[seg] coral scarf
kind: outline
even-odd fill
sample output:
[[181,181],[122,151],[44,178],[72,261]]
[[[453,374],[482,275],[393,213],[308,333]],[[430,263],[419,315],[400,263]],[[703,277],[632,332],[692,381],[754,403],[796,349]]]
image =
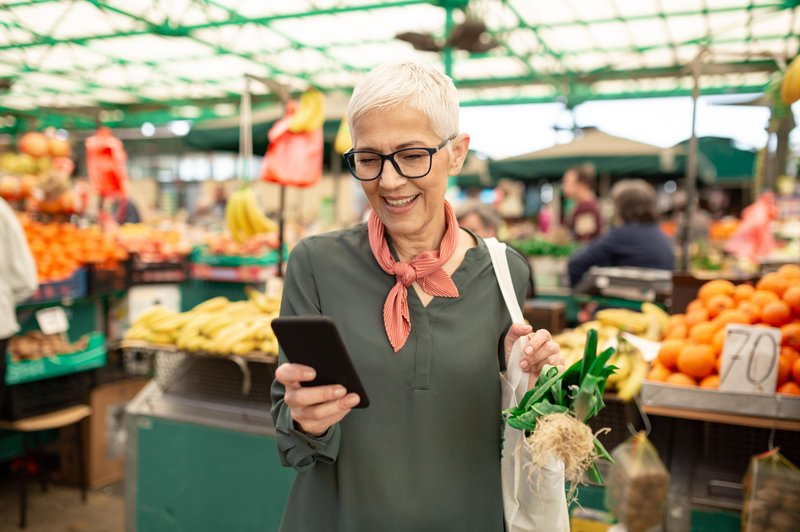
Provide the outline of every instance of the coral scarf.
[[432,250],[421,253],[408,262],[399,262],[394,260],[385,237],[385,228],[382,222],[373,211],[370,215],[368,226],[369,241],[374,256],[381,268],[387,273],[396,277],[396,283],[390,291],[384,305],[384,323],[388,338],[395,352],[399,351],[405,344],[410,333],[411,327],[408,305],[408,289],[415,281],[427,293],[433,296],[454,298],[459,296],[458,290],[451,278],[441,267],[453,256],[458,240],[458,222],[451,206],[445,201],[444,205],[446,224],[446,231],[438,250]]

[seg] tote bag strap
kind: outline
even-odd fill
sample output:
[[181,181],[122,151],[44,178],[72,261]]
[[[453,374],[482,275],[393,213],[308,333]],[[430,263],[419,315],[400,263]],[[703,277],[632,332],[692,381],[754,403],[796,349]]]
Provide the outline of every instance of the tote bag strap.
[[[488,248],[495,273],[501,292],[513,323],[524,323],[524,317],[517,300],[508,264],[506,252],[506,244],[500,242],[494,238],[486,238],[485,242]],[[525,392],[522,383],[527,383],[527,378],[523,379],[525,375],[520,366],[523,354],[523,348],[512,349],[510,358],[507,362],[507,367],[505,379],[511,387],[518,401]],[[524,336],[517,342],[526,342]]]

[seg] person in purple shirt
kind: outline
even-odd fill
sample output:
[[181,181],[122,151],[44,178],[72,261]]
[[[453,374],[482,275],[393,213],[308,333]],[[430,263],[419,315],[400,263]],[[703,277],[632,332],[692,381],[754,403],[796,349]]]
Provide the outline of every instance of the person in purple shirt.
[[570,168],[564,173],[562,186],[564,195],[575,203],[574,208],[565,223],[577,241],[584,243],[593,240],[603,232],[603,223],[595,192],[596,177],[594,169],[589,165],[582,165]]
[[613,227],[606,233],[575,253],[570,259],[568,265],[568,272],[571,286],[575,286],[592,266],[622,266],[671,270],[675,269],[675,257],[672,242],[661,230],[657,223],[656,192],[650,184],[640,179],[631,179],[618,182],[611,190],[616,219],[620,223]]

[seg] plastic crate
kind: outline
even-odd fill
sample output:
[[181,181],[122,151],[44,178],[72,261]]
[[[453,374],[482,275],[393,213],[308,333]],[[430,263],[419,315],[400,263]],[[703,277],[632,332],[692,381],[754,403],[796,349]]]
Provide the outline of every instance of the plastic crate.
[[97,295],[110,294],[126,290],[129,285],[130,277],[131,259],[119,263],[117,268],[113,269],[100,268],[95,265],[89,265],[87,269],[88,280],[87,289],[88,294],[93,296]]
[[8,362],[5,379],[9,386],[90,370],[105,366],[107,361],[105,338],[103,334],[95,332],[91,334],[86,349],[73,353],[16,362]]
[[189,270],[189,260],[188,255],[180,258],[179,260],[170,262],[146,262],[137,254],[133,254],[130,263],[128,285],[147,284],[180,283],[184,282],[188,278]]
[[[209,253],[207,245],[193,247],[191,258],[192,263],[201,264],[217,267],[265,266],[275,265],[278,261],[278,253],[277,249],[268,252],[258,257],[236,256],[229,256],[213,254]],[[284,262],[288,257],[288,247],[284,245]]]
[[87,270],[82,267],[77,269],[72,276],[64,280],[40,284],[33,296],[26,301],[25,304],[34,304],[65,300],[66,299],[77,299],[87,296]]
[[86,371],[69,375],[11,386],[7,387],[0,415],[3,419],[11,421],[44,414],[75,405],[88,402],[90,376]]

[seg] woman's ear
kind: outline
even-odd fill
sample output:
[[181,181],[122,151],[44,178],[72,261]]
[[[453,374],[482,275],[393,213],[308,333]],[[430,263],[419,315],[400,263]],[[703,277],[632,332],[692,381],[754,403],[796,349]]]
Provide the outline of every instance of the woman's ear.
[[452,155],[449,170],[449,175],[454,176],[460,173],[464,164],[464,162],[468,152],[470,142],[470,138],[469,134],[461,133],[454,138],[451,142],[452,148]]

